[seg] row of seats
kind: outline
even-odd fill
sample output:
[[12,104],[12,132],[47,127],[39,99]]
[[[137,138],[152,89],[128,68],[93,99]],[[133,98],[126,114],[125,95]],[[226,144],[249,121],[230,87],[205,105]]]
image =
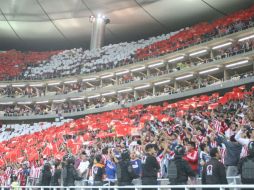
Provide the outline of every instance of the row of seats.
[[144,59],[175,51],[182,48],[190,46],[192,44],[199,43],[201,42],[217,36],[221,36],[241,30],[249,25],[253,25],[254,21],[254,6],[252,6],[246,10],[242,10],[216,20],[211,23],[205,22],[200,23],[191,27],[187,28],[165,40],[160,41],[145,47],[146,48],[141,48],[137,50],[137,58]]

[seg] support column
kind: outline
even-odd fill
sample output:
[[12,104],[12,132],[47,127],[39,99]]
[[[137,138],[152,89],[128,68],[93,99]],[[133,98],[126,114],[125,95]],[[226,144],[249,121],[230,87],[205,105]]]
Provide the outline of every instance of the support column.
[[153,96],[156,96],[156,88],[154,84],[153,89]]
[[150,74],[150,70],[151,69],[147,68],[147,75],[149,78]]
[[90,50],[91,50],[103,47],[105,35],[105,31],[106,23],[107,25],[110,21],[109,19],[105,18],[105,16],[98,15],[97,17],[91,16],[89,19],[92,24],[92,29],[90,45]]
[[119,78],[120,77],[116,76],[116,82],[115,82],[118,86],[119,84]]
[[229,79],[229,74],[227,69],[225,67],[224,69],[224,81]]
[[213,49],[212,51],[211,49],[210,54],[211,59],[214,59]]
[[101,79],[100,79],[100,84],[101,88],[103,84],[103,80]]
[[178,82],[175,80],[174,83],[174,88],[175,92],[176,92],[179,86]]
[[166,68],[168,74],[169,68],[169,63],[166,63]]
[[138,96],[137,90],[134,90],[134,99],[137,100]]

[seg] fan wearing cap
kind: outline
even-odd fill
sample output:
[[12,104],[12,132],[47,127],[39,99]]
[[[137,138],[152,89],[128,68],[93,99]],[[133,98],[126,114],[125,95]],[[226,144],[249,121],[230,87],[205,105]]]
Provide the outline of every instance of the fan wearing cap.
[[[188,177],[195,177],[196,175],[196,174],[192,169],[190,165],[183,157],[185,154],[185,148],[181,145],[177,145],[174,150],[175,156],[173,160],[169,162],[168,173],[169,181],[171,185],[186,185],[188,180]],[[179,189],[178,187],[177,189]]]
[[[244,184],[253,184],[254,182],[254,141],[251,141],[248,145],[248,156],[245,156],[247,157],[241,159],[238,166],[240,175],[241,175],[241,182]],[[246,188],[245,190],[247,190]]]

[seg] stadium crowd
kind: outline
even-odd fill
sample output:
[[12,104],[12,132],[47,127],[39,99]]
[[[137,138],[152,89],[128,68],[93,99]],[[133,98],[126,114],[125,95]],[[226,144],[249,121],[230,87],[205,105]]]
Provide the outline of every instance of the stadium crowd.
[[5,52],[0,54],[0,59],[3,66],[0,71],[0,76],[2,80],[39,80],[49,78],[57,78],[65,76],[72,75],[92,73],[125,65],[138,61],[158,56],[181,49],[206,41],[248,28],[253,26],[254,5],[246,10],[242,10],[216,20],[211,23],[206,22],[200,23],[194,26],[185,28],[176,32],[165,34],[145,40],[144,39],[134,42],[127,43],[127,42],[105,46],[99,49],[93,50],[91,51],[80,48],[76,48],[69,50],[49,52],[39,53],[38,52],[22,53],[14,50]]
[[[193,180],[200,175],[204,184],[224,184],[226,177],[237,176],[244,167],[237,168],[243,163],[241,158],[253,157],[252,147],[254,120],[254,87],[239,86],[221,96],[216,92],[210,96],[206,95],[196,96],[170,104],[166,102],[161,105],[144,107],[141,105],[129,108],[124,108],[99,114],[88,115],[83,118],[64,122],[60,125],[44,123],[34,125],[3,125],[1,132],[1,141],[0,145],[1,153],[1,185],[17,184],[24,185],[31,179],[37,179],[37,183],[33,181],[33,185],[38,184],[43,186],[52,185],[63,185],[68,186],[84,184],[86,180],[93,181],[93,185],[102,185],[105,180],[117,180],[118,185],[130,185],[131,183],[154,184],[157,178],[170,178],[172,169],[179,169],[177,165],[179,159],[185,164],[187,169],[182,171],[181,175],[177,176],[171,184],[186,184],[189,176]],[[213,181],[202,170],[210,161],[221,165],[220,172],[225,176],[213,176]],[[123,168],[127,169],[128,163],[133,167],[129,172],[121,172]],[[177,167],[173,168],[173,162]]]
[[66,94],[77,92],[96,90],[98,88],[106,87],[119,84],[119,85],[129,83],[134,81],[138,81],[143,80],[177,71],[182,70],[186,68],[203,64],[222,59],[243,53],[249,52],[249,51],[253,50],[254,46],[254,39],[250,39],[243,42],[238,42],[228,47],[221,48],[213,52],[213,55],[210,54],[202,56],[202,61],[199,59],[198,61],[192,58],[172,64],[167,68],[155,72],[151,72],[149,76],[145,75],[138,75],[131,73],[125,74],[121,76],[118,76],[118,80],[112,81],[110,83],[106,82],[101,83],[92,87],[84,83],[86,82],[79,81],[69,84],[60,84],[53,87],[48,86],[47,91],[45,85],[39,86],[22,86],[24,87],[17,86],[17,87],[9,85],[5,87],[0,87],[0,93],[1,97],[10,97],[14,98],[21,97],[36,97],[57,95]]

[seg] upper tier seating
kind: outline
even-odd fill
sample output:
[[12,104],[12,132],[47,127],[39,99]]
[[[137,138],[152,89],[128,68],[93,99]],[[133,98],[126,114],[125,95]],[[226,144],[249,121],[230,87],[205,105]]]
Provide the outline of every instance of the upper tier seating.
[[198,43],[215,37],[216,36],[223,36],[245,28],[248,25],[253,25],[254,21],[254,5],[248,9],[239,11],[225,17],[218,19],[211,23],[203,22],[183,30],[177,34],[172,36],[168,39],[157,42],[146,47],[142,49],[137,49],[137,58],[140,59],[157,56],[163,54],[175,51],[182,48],[190,46],[192,44]]
[[38,64],[43,60],[46,60],[53,55],[57,54],[61,51],[57,51],[37,52],[30,52],[24,53],[19,51],[13,50],[9,50],[11,51],[1,52],[0,55],[0,80],[7,79],[12,79],[19,76],[27,67],[30,64],[34,66]]
[[136,61],[142,60],[178,50],[200,42],[208,40],[238,31],[244,29],[249,26],[253,26],[254,21],[254,5],[248,9],[239,11],[210,23],[204,22],[172,33],[150,38],[147,40],[142,39],[138,41],[129,43],[125,42],[117,44],[105,46],[99,49],[93,50],[84,50],[81,48],[62,51],[44,52],[39,53],[37,52],[22,53],[14,50],[8,51],[4,53],[0,53],[0,63],[1,67],[0,74],[0,80],[23,79],[30,79],[32,80],[50,78],[55,78],[70,75],[82,74],[96,72],[132,63]]

